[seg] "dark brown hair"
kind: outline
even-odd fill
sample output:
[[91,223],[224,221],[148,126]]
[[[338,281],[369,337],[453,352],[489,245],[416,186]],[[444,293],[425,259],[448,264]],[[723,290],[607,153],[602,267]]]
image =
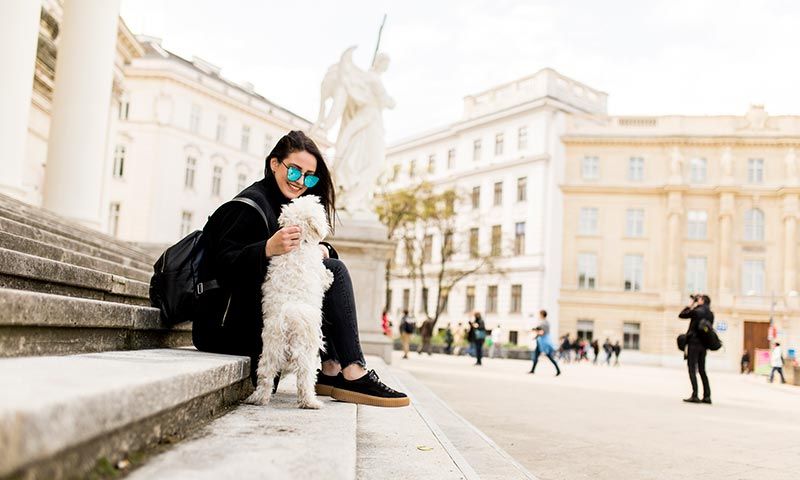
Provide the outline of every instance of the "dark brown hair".
[[271,159],[276,158],[280,163],[294,152],[306,152],[314,156],[317,162],[315,174],[319,179],[318,184],[306,190],[303,195],[318,195],[326,213],[332,232],[334,232],[336,211],[335,206],[335,187],[328,167],[319,149],[313,140],[300,130],[294,130],[283,136],[278,142],[266,158],[265,177],[269,178],[274,177],[269,164]]

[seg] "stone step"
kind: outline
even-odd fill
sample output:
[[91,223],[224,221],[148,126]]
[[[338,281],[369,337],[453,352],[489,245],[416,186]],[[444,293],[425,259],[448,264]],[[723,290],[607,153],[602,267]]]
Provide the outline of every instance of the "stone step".
[[55,357],[35,357],[0,359],[0,383],[4,391],[0,398],[0,478],[27,478],[56,479],[89,477],[95,465],[113,465],[119,460],[162,443],[173,441],[247,396],[252,390],[249,379],[249,359],[245,357],[209,354],[186,349],[98,353]]
[[158,309],[148,307],[19,290],[0,288],[0,356],[47,355],[64,355],[77,353],[182,346],[191,345],[191,324],[182,324],[169,329],[161,323]]
[[115,251],[127,257],[150,265],[154,259],[145,252],[135,248],[123,241],[84,226],[78,223],[66,220],[57,215],[42,208],[33,206],[4,195],[0,195],[0,216],[68,238],[101,248],[111,248]]
[[[400,408],[381,408],[341,403],[322,396],[324,407],[318,411],[299,410],[295,404],[294,377],[282,378],[278,392],[268,407],[242,405],[203,428],[186,441],[149,460],[127,477],[133,480],[157,478],[161,480],[235,478],[240,480],[265,478],[274,479],[374,479],[441,480],[470,478],[463,471],[471,472],[467,463],[457,465],[452,458],[452,451],[445,448],[446,438],[437,434],[415,406]],[[374,368],[388,384],[398,386],[397,381],[379,357],[367,357],[369,367]]]
[[56,234],[0,216],[0,231],[5,233],[32,240],[48,245],[55,246],[68,250],[140,270],[147,271],[152,271],[152,262],[143,262],[126,256],[111,249],[97,247]]
[[120,276],[6,249],[0,248],[0,287],[100,300],[138,305],[149,306],[149,284]]

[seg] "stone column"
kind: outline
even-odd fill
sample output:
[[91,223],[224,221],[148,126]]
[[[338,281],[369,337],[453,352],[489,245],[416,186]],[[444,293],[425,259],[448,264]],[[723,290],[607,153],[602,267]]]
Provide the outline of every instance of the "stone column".
[[0,77],[0,143],[2,154],[0,158],[0,192],[20,198],[24,198],[23,179],[25,164],[25,150],[31,105],[37,45],[40,22],[41,2],[29,0],[3,0],[0,4],[0,62],[4,71]]
[[94,228],[100,228],[101,183],[106,149],[107,133],[120,0],[65,0],[57,63],[44,190],[44,206],[50,210]]
[[[666,257],[667,265],[667,272],[666,293],[672,297],[676,294],[680,298],[681,284],[681,280],[680,276],[682,259],[681,250],[681,229],[682,203],[682,193],[678,191],[673,191],[668,193],[667,203],[668,207],[667,255]],[[679,301],[679,298],[670,298],[669,302]]]
[[783,260],[784,270],[783,293],[786,294],[797,290],[796,280],[797,276],[797,225],[798,203],[798,194],[789,194],[784,197],[784,210],[783,214],[784,228],[784,256]]
[[734,194],[730,192],[723,192],[720,198],[720,211],[719,215],[720,229],[719,260],[719,289],[720,303],[728,305],[732,302],[732,275],[733,273],[731,263],[732,239],[732,219],[734,211]]
[[339,254],[339,258],[345,263],[352,279],[355,297],[360,341],[364,355],[376,355],[391,363],[392,341],[383,332],[381,325],[381,315],[385,298],[385,283],[386,261],[394,251],[395,245],[387,240],[386,227],[375,220],[348,218],[345,213],[342,217],[342,224],[337,226],[335,236],[331,241]]

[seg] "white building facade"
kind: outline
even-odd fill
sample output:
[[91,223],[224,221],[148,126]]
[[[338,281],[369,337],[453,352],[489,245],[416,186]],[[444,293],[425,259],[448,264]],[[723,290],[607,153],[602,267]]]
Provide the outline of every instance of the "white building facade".
[[[560,284],[562,230],[560,185],[564,170],[564,151],[560,138],[564,131],[567,116],[575,113],[606,114],[606,94],[568,78],[551,69],[544,69],[531,76],[464,98],[464,117],[450,125],[394,144],[387,151],[387,174],[389,189],[406,187],[425,179],[441,189],[454,188],[462,195],[456,207],[457,214],[452,265],[456,268],[469,267],[480,260],[472,258],[470,245],[476,242],[480,256],[491,256],[494,272],[481,270],[461,280],[449,293],[446,311],[441,314],[438,326],[465,324],[473,311],[481,312],[489,329],[502,325],[504,342],[528,344],[538,310],[547,309],[553,330],[558,331],[558,296]],[[402,277],[392,279],[390,285],[390,310],[396,315],[407,308],[419,318],[423,316],[423,294],[433,306],[438,295],[433,279],[427,281],[428,290],[423,292],[418,283]],[[435,252],[426,271],[431,275],[438,260]],[[432,238],[434,253],[443,238]],[[397,265],[402,265],[402,249],[398,248]]]

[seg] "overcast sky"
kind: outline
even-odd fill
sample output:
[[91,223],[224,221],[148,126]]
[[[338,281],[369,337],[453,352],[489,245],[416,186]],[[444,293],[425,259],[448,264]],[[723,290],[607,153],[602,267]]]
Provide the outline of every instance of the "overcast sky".
[[462,97],[549,67],[609,94],[609,114],[743,114],[750,103],[763,103],[770,114],[800,114],[800,2],[793,0],[651,0],[493,0],[450,0],[280,1],[266,0],[122,0],[121,15],[133,31],[163,38],[163,47],[190,59],[194,54],[222,67],[222,74],[235,82],[249,81],[267,98],[313,121],[319,107],[319,85],[325,72],[349,45],[359,45],[354,61],[364,69],[370,63],[383,13],[389,14],[380,47],[393,58],[383,82],[398,105],[384,116],[389,141],[453,122],[461,116]]

